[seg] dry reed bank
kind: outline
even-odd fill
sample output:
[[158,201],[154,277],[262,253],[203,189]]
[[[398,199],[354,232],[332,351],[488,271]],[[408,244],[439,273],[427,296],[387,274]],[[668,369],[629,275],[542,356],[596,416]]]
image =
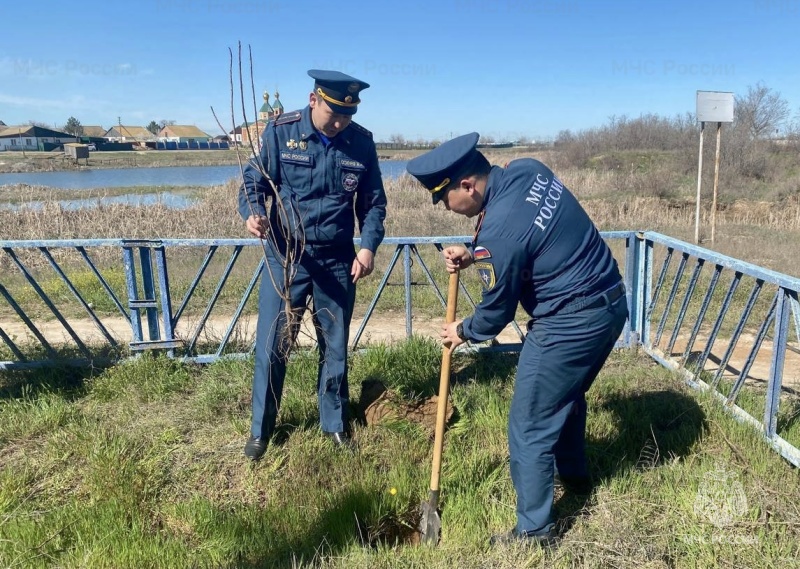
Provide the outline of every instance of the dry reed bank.
[[[532,153],[514,150],[488,153],[491,162],[501,165],[519,157],[534,157],[550,165],[579,199],[602,230],[654,230],[691,242],[694,235],[694,196],[696,182],[689,165],[681,169],[675,153],[651,151],[611,153],[581,166],[571,164],[565,151],[552,150]],[[1,192],[7,195],[25,195],[30,201],[43,202],[40,207],[25,207],[23,200],[17,210],[0,210],[0,239],[137,238],[218,238],[247,236],[237,212],[237,184],[234,180],[224,185],[205,188],[188,188],[198,201],[186,209],[176,210],[162,203],[139,207],[117,204],[74,210],[59,205],[62,194],[46,188],[7,186]],[[704,239],[703,246],[769,268],[796,276],[800,275],[800,264],[794,252],[800,240],[800,159],[784,149],[771,157],[781,171],[781,178],[776,180],[740,179],[741,186],[721,184],[715,243]],[[387,236],[471,235],[473,221],[431,205],[427,195],[410,177],[386,181],[389,206],[386,223]],[[708,180],[702,202],[701,237],[708,237],[710,228],[710,194],[713,180]],[[103,190],[95,190],[94,197],[103,195]]]
[[[654,230],[691,242],[694,236],[698,159],[698,128],[691,115],[666,118],[646,114],[638,118],[612,117],[606,125],[577,133],[561,132],[551,147],[521,147],[485,150],[492,163],[503,165],[516,158],[534,157],[549,165],[581,201],[601,230]],[[709,242],[715,149],[713,141],[704,145],[701,209],[701,240],[705,247],[785,273],[800,276],[800,264],[794,252],[800,242],[800,130],[780,143],[765,138],[755,118],[771,90],[761,85],[737,102],[740,109],[736,122],[723,128],[715,241]],[[0,239],[49,239],[119,237],[134,238],[245,237],[245,231],[236,211],[237,183],[233,182],[212,188],[183,188],[198,197],[196,203],[183,210],[170,209],[164,202],[149,206],[103,205],[91,209],[69,210],[58,204],[58,194],[45,188],[0,187],[0,195],[26,195],[38,205],[14,210],[0,209]],[[471,235],[472,221],[431,205],[427,194],[409,176],[386,181],[389,206],[386,224],[387,236]],[[224,151],[161,153],[155,151],[134,153],[148,160],[192,160],[203,157],[236,161],[236,152]],[[408,159],[420,151],[392,151],[393,158]],[[754,108],[752,116],[743,111]]]

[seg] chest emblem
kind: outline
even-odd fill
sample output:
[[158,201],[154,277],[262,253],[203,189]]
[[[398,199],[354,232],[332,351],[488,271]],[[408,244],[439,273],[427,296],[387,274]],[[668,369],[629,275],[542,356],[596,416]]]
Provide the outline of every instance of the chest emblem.
[[348,192],[352,192],[356,190],[359,181],[358,177],[355,173],[349,172],[343,175],[342,180],[343,188]]
[[298,147],[298,143],[293,139],[291,139],[286,142],[286,146],[290,149],[295,149]]
[[299,149],[304,151],[305,150],[306,150],[308,145],[306,141],[300,141],[298,144]]

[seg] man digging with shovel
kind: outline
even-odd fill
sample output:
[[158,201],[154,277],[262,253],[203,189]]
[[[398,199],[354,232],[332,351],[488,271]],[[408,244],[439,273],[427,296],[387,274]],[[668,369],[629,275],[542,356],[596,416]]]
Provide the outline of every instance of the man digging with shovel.
[[447,210],[469,217],[478,216],[472,247],[452,246],[443,250],[446,268],[452,274],[474,264],[484,284],[484,294],[473,315],[444,325],[441,340],[452,349],[467,341],[485,341],[496,337],[513,318],[519,303],[531,317],[517,368],[508,426],[511,477],[517,494],[516,525],[510,532],[492,537],[492,544],[521,541],[551,546],[557,539],[552,511],[555,470],[567,489],[586,490],[592,488],[585,455],[586,394],[622,331],[628,315],[625,290],[616,261],[591,220],[576,199],[547,166],[533,159],[516,159],[503,168],[491,165],[476,147],[480,135],[472,133],[451,140],[409,162],[406,169],[431,193],[433,204],[442,202]]

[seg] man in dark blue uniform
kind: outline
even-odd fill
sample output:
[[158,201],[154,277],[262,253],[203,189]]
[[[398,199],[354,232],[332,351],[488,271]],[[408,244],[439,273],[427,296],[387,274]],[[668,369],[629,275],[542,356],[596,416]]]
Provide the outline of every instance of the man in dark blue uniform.
[[494,338],[513,319],[519,303],[531,317],[519,360],[509,419],[510,474],[517,494],[517,524],[510,533],[492,537],[492,543],[521,540],[530,543],[551,544],[557,539],[552,509],[555,470],[567,489],[590,487],[585,452],[586,394],[620,335],[628,315],[625,291],[617,264],[599,232],[572,194],[545,164],[532,159],[516,159],[503,168],[491,165],[475,147],[480,135],[473,133],[453,139],[409,162],[407,168],[431,193],[434,205],[441,201],[447,209],[478,220],[472,247],[454,246],[444,249],[445,266],[450,273],[475,265],[484,284],[484,294],[473,315],[443,327],[442,341],[452,349],[466,341],[484,341]]
[[[243,451],[252,461],[261,458],[274,431],[282,394],[288,351],[297,333],[297,326],[309,297],[313,299],[313,315],[321,355],[317,382],[321,430],[338,445],[351,445],[348,424],[347,342],[355,297],[355,283],[372,272],[374,255],[383,238],[386,201],[376,149],[370,132],[351,120],[359,105],[359,93],[370,85],[337,71],[311,70],[307,73],[316,81],[305,109],[281,115],[266,126],[261,142],[260,163],[252,161],[244,171],[244,182],[239,193],[239,211],[250,233],[265,240],[266,262],[261,276],[252,399],[251,435]],[[352,242],[357,219],[362,244],[357,254]],[[293,313],[287,318],[285,301],[288,297]]]

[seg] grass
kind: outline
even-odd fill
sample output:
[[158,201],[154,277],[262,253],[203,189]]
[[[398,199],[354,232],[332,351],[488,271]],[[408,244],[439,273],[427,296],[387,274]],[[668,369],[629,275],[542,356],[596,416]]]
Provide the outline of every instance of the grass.
[[[431,440],[420,426],[400,420],[378,425],[354,424],[359,450],[352,455],[338,451],[319,434],[313,381],[317,362],[314,353],[298,353],[290,365],[276,440],[260,463],[249,464],[240,452],[249,426],[249,386],[253,361],[228,359],[205,367],[181,365],[162,357],[143,357],[103,370],[0,373],[0,462],[0,565],[11,567],[539,567],[791,567],[800,553],[800,512],[796,506],[800,477],[749,430],[733,420],[706,396],[688,392],[678,377],[629,351],[615,352],[590,393],[587,453],[598,484],[589,498],[557,494],[557,510],[565,539],[554,552],[487,547],[488,535],[510,528],[514,521],[514,495],[508,472],[506,421],[515,365],[514,356],[460,354],[454,359],[452,399],[457,412],[447,432],[442,477],[442,542],[434,549],[406,543],[416,525],[418,504],[426,498],[430,471]],[[361,381],[378,378],[406,399],[427,397],[436,391],[441,350],[430,341],[417,338],[394,346],[376,345],[351,357],[352,402],[358,403]]]
[[[425,430],[407,421],[354,426],[361,450],[354,456],[340,454],[319,434],[313,382],[318,361],[314,352],[298,352],[290,365],[277,437],[263,461],[253,466],[240,454],[249,423],[251,360],[224,360],[208,366],[186,366],[164,358],[143,357],[111,367],[0,372],[0,566],[23,567],[599,567],[798,567],[800,515],[796,506],[800,479],[750,428],[733,421],[710,396],[687,391],[678,377],[631,352],[615,352],[590,395],[589,458],[599,485],[588,499],[558,494],[557,505],[565,540],[555,553],[487,548],[487,537],[514,524],[514,496],[508,473],[506,421],[516,359],[498,355],[457,355],[452,396],[457,413],[447,435],[442,483],[443,538],[439,548],[427,549],[407,544],[428,485],[431,443]],[[557,153],[535,154],[554,166],[601,229],[653,229],[691,242],[694,230],[693,180],[669,153],[617,151],[593,158],[583,169],[560,163]],[[3,239],[202,237],[244,237],[236,209],[236,183],[198,190],[199,201],[179,214],[162,204],[144,207],[113,205],[78,211],[63,210],[49,197],[41,209],[0,210]],[[773,189],[755,183],[749,193],[734,187],[718,212],[714,250],[789,274],[800,274],[792,243],[800,236],[800,220],[794,174]],[[351,388],[354,403],[359,399],[361,380],[380,379],[407,400],[428,397],[436,391],[440,351],[431,341],[416,339],[396,346],[373,345],[352,357]],[[430,206],[425,194],[406,177],[388,183],[387,236],[472,234],[472,221]],[[95,277],[73,252],[53,253],[87,300],[102,314],[115,312]],[[20,255],[67,316],[80,314],[73,298],[38,252]],[[3,286],[41,318],[47,315],[5,254],[0,259]],[[258,256],[245,254],[217,308],[230,313],[248,280]],[[170,262],[170,283],[181,298],[201,259],[176,251]],[[89,251],[113,289],[125,297],[118,250]],[[800,440],[797,399],[782,393],[778,431],[791,441]],[[419,287],[414,296],[414,316],[441,315],[441,306],[432,291]],[[389,286],[377,305],[380,312],[403,307],[402,286]],[[747,387],[736,401],[757,416],[763,405],[763,392]],[[365,308],[380,280],[374,276],[359,285],[357,307]],[[215,259],[199,295],[206,298],[227,259]],[[447,280],[433,248],[420,251],[439,282]],[[727,283],[719,285],[705,321],[714,317]],[[381,273],[392,253],[383,247],[376,258]],[[471,294],[478,298],[479,284],[464,277]],[[415,262],[412,282],[427,282]],[[186,315],[200,315],[205,306],[192,304]],[[492,157],[499,164],[517,156],[507,153]],[[749,292],[749,285],[737,291],[737,306]],[[699,299],[690,304],[687,321],[696,313]],[[706,290],[705,270],[695,295]],[[389,283],[402,283],[401,269]]]

